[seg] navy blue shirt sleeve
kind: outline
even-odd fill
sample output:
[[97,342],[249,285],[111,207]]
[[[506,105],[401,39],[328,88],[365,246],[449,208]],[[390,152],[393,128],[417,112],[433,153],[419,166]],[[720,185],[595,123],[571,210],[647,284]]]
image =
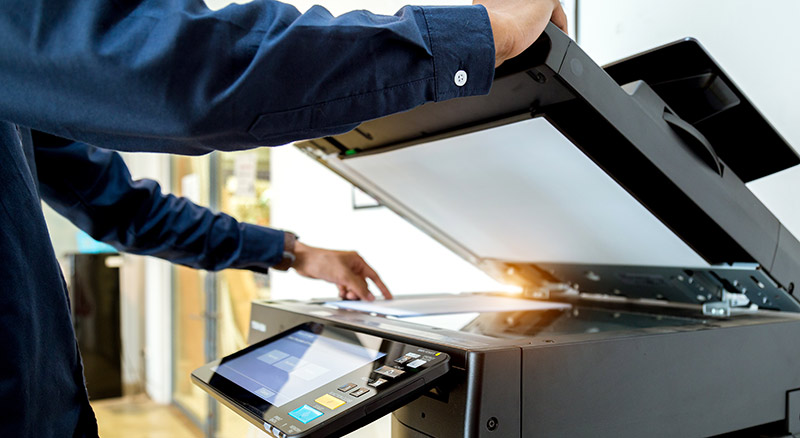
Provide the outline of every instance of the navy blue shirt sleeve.
[[[193,154],[279,144],[348,131],[362,121],[413,108],[426,102],[487,93],[494,77],[494,45],[489,19],[484,6],[434,7],[405,7],[392,17],[356,11],[335,17],[318,5],[301,15],[295,7],[271,0],[258,0],[212,12],[199,0],[9,0],[0,10],[0,118],[45,132],[110,149],[154,151]],[[466,72],[466,81],[453,79],[458,71]]]
[[35,160],[38,168],[40,194],[45,202],[76,225],[96,239],[110,244],[121,251],[158,257],[184,265],[207,270],[238,268],[264,272],[282,259],[284,232],[237,221],[226,214],[215,213],[186,199],[163,193],[155,181],[145,179],[133,181],[127,167],[119,154],[80,143],[63,142],[35,133]]

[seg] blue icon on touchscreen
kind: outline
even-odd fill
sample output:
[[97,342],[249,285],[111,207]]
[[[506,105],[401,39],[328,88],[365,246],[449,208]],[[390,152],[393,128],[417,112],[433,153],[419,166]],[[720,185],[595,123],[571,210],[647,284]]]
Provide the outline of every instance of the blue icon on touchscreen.
[[323,415],[323,413],[307,405],[304,405],[290,412],[289,411],[289,415],[295,418],[301,422],[306,424],[315,419]]

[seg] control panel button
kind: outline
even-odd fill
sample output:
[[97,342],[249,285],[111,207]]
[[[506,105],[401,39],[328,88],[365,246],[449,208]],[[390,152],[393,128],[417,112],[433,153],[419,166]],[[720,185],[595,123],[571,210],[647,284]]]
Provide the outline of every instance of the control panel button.
[[418,359],[406,365],[410,368],[414,368],[415,369],[427,363],[426,361],[421,359]]
[[404,355],[406,356],[415,359],[417,359],[421,357],[420,354],[415,353],[411,352],[409,352]]
[[390,366],[382,366],[374,371],[375,373],[383,375],[393,379],[400,376],[400,375],[404,374],[404,371]]
[[387,380],[382,378],[378,378],[373,381],[369,382],[368,385],[376,388],[386,383],[388,381]]
[[313,408],[308,405],[304,405],[290,412],[288,414],[303,423],[306,424],[315,419],[323,415],[323,413]]
[[368,388],[364,388],[362,387],[350,393],[350,395],[354,396],[355,397],[359,397],[369,392],[369,390]]
[[329,394],[326,394],[314,400],[317,403],[329,409],[333,410],[345,404],[345,401],[333,396]]
[[401,365],[413,359],[412,357],[405,355],[407,356],[401,356],[393,361]]
[[348,383],[338,388],[339,391],[344,392],[348,392],[354,388],[358,386],[357,385],[353,383]]

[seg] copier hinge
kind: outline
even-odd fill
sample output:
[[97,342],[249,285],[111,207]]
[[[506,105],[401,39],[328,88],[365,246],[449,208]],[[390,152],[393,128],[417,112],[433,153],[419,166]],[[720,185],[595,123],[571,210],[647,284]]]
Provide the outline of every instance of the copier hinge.
[[702,311],[704,315],[716,317],[728,317],[736,313],[747,313],[758,310],[758,306],[754,304],[751,305],[749,300],[745,294],[741,293],[733,293],[723,290],[720,301],[710,302],[702,304]]
[[579,295],[578,291],[574,289],[571,285],[564,283],[545,282],[543,285],[536,287],[525,287],[523,290],[523,297],[539,300],[547,300],[567,295]]
[[550,290],[547,288],[541,287],[543,288],[524,288],[523,294],[525,297],[540,300],[550,300]]

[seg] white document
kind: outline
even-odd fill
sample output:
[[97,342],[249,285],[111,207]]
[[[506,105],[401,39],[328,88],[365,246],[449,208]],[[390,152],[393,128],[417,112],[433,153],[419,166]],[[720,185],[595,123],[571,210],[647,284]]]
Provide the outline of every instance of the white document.
[[404,298],[392,300],[381,300],[372,302],[362,301],[336,301],[325,304],[342,309],[347,309],[389,316],[403,317],[467,313],[483,313],[517,311],[547,310],[556,309],[569,309],[571,305],[563,303],[540,301],[520,298],[483,295],[446,296],[413,298]]

